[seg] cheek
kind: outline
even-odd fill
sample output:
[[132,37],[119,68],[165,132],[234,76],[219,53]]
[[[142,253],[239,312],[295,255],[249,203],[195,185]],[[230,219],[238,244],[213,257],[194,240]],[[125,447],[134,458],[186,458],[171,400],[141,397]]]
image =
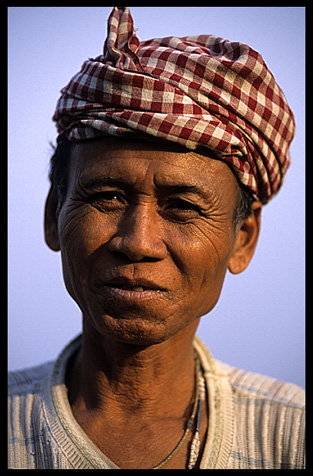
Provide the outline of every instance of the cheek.
[[193,237],[189,237],[180,241],[180,247],[177,247],[178,240],[176,238],[176,258],[177,266],[182,272],[184,277],[185,287],[191,299],[193,308],[197,316],[200,317],[213,309],[219,299],[234,243],[234,232],[228,227],[208,227],[195,230]]
[[77,209],[69,209],[60,214],[59,223],[59,232],[63,272],[64,281],[67,289],[71,296],[81,307],[90,274],[90,266],[95,253],[105,242],[104,230],[109,234],[109,227],[102,227],[95,218],[95,214],[83,206]]

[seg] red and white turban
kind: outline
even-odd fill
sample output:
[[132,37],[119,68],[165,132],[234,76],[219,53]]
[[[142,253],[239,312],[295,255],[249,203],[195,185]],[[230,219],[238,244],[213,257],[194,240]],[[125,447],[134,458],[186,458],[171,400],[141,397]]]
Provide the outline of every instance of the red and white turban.
[[259,53],[243,43],[233,42],[211,35],[157,38],[140,42],[135,34],[132,17],[127,7],[114,7],[108,21],[108,34],[102,55],[84,62],[81,69],[62,90],[53,119],[57,122],[58,132],[74,142],[84,141],[105,135],[122,136],[145,134],[180,144],[191,150],[206,146],[220,159],[228,163],[240,181],[251,190],[254,196],[265,203],[278,191],[290,162],[289,147],[295,132],[294,118],[283,93]]

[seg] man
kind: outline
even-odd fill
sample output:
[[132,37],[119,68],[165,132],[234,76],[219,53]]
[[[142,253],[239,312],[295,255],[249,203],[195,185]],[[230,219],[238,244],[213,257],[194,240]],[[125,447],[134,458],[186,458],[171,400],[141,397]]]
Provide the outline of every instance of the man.
[[195,37],[154,39],[140,43],[135,34],[129,9],[114,8],[108,22],[108,34],[102,56],[87,61],[63,90],[54,117],[59,130],[58,145],[51,160],[51,188],[46,202],[45,223],[46,242],[52,250],[61,251],[64,280],[68,291],[83,313],[83,334],[63,350],[56,362],[10,374],[9,467],[28,469],[298,469],[304,467],[303,392],[299,387],[236,369],[216,361],[195,334],[201,316],[210,312],[218,301],[226,271],[239,274],[248,266],[257,244],[262,206],[279,190],[289,164],[289,146],[294,134],[293,116],[282,92],[259,54],[247,46],[208,35]]

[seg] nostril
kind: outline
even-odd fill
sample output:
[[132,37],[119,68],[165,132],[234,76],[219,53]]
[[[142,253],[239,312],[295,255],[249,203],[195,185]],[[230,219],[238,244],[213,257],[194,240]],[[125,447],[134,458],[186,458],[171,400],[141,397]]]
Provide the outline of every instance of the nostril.
[[112,254],[116,256],[116,259],[122,264],[126,264],[124,265],[135,263],[152,263],[160,261],[160,259],[156,258],[148,257],[138,258],[134,256],[129,256],[129,254],[125,254],[123,251],[110,250]]
[[121,255],[127,258],[129,262],[156,262],[164,259],[167,255],[167,249],[165,244],[159,236],[150,237],[152,236],[146,237],[142,234],[136,233],[127,233],[122,236],[114,236],[109,243],[109,250],[113,253]]

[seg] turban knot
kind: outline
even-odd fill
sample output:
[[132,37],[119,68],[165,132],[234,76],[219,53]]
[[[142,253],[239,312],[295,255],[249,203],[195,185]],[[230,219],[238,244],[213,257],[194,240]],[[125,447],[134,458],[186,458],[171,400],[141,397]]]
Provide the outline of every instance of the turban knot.
[[213,151],[215,157],[228,163],[241,183],[251,190],[253,196],[265,203],[279,190],[290,162],[289,147],[295,132],[294,118],[282,91],[259,53],[247,45],[239,42],[233,42],[211,35],[156,38],[140,42],[136,35],[128,7],[115,7],[108,20],[108,32],[102,54],[84,62],[81,69],[62,90],[53,118],[57,123],[59,135],[65,134],[69,141],[79,142],[106,135],[125,137],[144,134],[159,139],[175,142],[191,150],[205,147]]

